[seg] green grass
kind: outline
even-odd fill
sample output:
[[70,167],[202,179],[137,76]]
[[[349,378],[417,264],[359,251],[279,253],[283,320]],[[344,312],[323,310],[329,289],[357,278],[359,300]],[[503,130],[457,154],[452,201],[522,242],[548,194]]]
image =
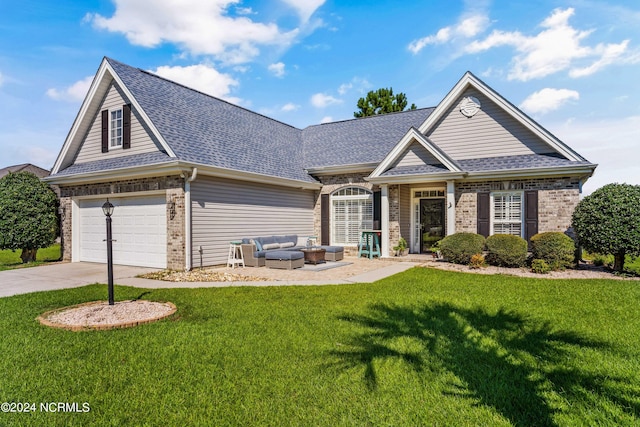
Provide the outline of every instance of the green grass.
[[25,264],[23,264],[20,257],[21,251],[19,250],[14,251],[8,250],[0,250],[0,271],[9,269],[27,267],[40,265],[44,263],[56,261],[60,259],[60,244],[55,244],[50,247],[39,249],[36,256],[36,262]]
[[0,413],[0,425],[31,426],[103,425],[170,426],[204,425],[309,426],[524,425],[640,425],[640,318],[637,305],[640,298],[640,282],[608,280],[556,280],[477,275],[416,268],[373,284],[312,287],[246,287],[143,290],[117,286],[116,299],[141,298],[175,303],[179,311],[169,319],[129,329],[94,332],[72,332],[47,328],[36,323],[36,316],[48,310],[106,297],[106,285],[0,298],[0,373],[0,402],[88,402],[89,413]]

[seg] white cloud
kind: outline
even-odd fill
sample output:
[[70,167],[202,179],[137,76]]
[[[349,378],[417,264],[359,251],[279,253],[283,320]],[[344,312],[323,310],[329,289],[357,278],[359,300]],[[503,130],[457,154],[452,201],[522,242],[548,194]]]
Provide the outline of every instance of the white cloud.
[[309,19],[318,8],[324,4],[325,0],[281,0],[296,10],[302,22],[307,22]]
[[0,71],[0,88],[3,85],[4,81],[4,79],[2,74]]
[[520,106],[526,112],[534,114],[543,114],[558,109],[564,104],[572,100],[579,100],[579,94],[577,91],[566,89],[560,89],[546,88],[532,94],[524,100]]
[[315,107],[319,108],[323,108],[328,106],[342,103],[343,101],[332,96],[321,93],[318,93],[311,96],[311,104]]
[[367,90],[372,86],[366,79],[358,77],[354,77],[349,83],[345,83],[339,86],[338,90],[337,90],[340,95],[345,95],[349,91],[355,88],[360,94]]
[[[581,31],[574,28],[569,24],[569,19],[576,11],[572,8],[567,9],[556,9],[541,23],[542,31],[533,36],[526,36],[519,32],[512,32],[496,30],[484,39],[470,43],[466,48],[466,53],[474,54],[502,46],[510,46],[517,52],[512,61],[512,66],[508,74],[508,79],[526,81],[531,79],[540,78],[568,69],[570,77],[579,77],[591,74],[610,64],[625,61],[624,55],[627,51],[628,41],[624,41],[618,44],[599,44],[593,48],[582,43],[593,31]],[[586,61],[591,62],[588,66],[581,65]]]
[[558,137],[590,161],[599,165],[593,177],[588,180],[583,189],[584,194],[587,195],[606,184],[616,182],[640,185],[640,169],[636,156],[628,155],[638,149],[637,130],[640,126],[640,116],[628,117],[596,121],[592,120],[572,120],[556,125],[546,126]]
[[289,112],[298,110],[300,107],[299,105],[292,103],[287,103],[280,109],[284,112]]
[[281,62],[276,63],[268,65],[268,70],[277,77],[283,77],[285,74],[285,64]]
[[320,122],[322,124],[329,123],[333,122],[333,118],[330,116],[326,116],[322,118]]
[[[92,22],[95,27],[113,32],[123,33],[131,44],[152,48],[166,42],[176,44],[186,52],[195,55],[213,55],[218,59],[230,64],[238,64],[248,62],[259,54],[259,47],[269,45],[281,47],[289,46],[299,33],[298,29],[283,31],[274,23],[255,22],[246,16],[229,16],[227,9],[239,0],[213,0],[209,1],[195,0],[155,0],[151,8],[148,0],[114,0],[116,8],[112,17],[105,17],[99,14],[88,15],[86,19]],[[308,14],[312,7],[291,0],[290,4],[297,6],[299,13]]]
[[408,49],[414,54],[418,53],[428,45],[435,45],[447,43],[457,39],[467,39],[472,38],[483,32],[489,24],[489,20],[487,16],[483,14],[475,14],[462,19],[454,26],[445,27],[439,30],[434,34],[413,41],[408,45]]
[[238,98],[229,96],[232,87],[237,86],[239,83],[227,74],[221,73],[212,67],[204,64],[183,67],[179,66],[161,66],[152,72],[160,76],[179,83],[207,94],[221,98],[233,103],[238,104],[242,101]]
[[70,86],[66,88],[62,89],[51,88],[47,90],[46,95],[55,100],[72,101],[83,101],[90,87],[93,80],[94,76],[88,76],[81,80],[76,82]]

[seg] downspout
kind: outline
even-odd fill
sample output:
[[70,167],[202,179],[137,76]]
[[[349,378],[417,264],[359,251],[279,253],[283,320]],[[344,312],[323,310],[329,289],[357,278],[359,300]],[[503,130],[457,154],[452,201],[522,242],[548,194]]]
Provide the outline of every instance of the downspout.
[[185,180],[184,192],[185,206],[185,270],[190,271],[192,267],[192,216],[191,193],[190,185],[197,178],[197,168],[193,168],[190,177],[186,177],[186,175],[181,175]]

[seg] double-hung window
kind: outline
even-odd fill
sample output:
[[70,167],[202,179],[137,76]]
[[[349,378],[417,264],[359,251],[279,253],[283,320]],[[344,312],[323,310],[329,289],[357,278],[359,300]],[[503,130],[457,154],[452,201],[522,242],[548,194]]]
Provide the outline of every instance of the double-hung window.
[[117,109],[115,110],[110,110],[109,132],[110,138],[110,147],[113,148],[122,147],[123,139],[123,109]]
[[510,234],[519,236],[523,236],[523,196],[522,192],[497,192],[492,194],[492,234]]
[[361,231],[373,228],[373,193],[366,189],[358,187],[346,187],[335,192],[331,195],[332,217],[332,243],[344,245],[357,245],[360,237]]

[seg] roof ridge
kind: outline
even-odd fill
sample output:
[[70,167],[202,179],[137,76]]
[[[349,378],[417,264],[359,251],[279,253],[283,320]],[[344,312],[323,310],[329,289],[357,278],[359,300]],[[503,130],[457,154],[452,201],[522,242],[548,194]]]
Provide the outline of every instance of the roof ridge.
[[412,112],[427,110],[432,110],[437,107],[421,107],[423,108],[418,108],[411,110],[406,110],[388,113],[374,115],[357,118],[352,118],[322,123],[307,126],[305,129],[313,127],[328,125],[348,122],[359,121],[370,119],[378,119],[384,116],[389,116],[409,113]]

